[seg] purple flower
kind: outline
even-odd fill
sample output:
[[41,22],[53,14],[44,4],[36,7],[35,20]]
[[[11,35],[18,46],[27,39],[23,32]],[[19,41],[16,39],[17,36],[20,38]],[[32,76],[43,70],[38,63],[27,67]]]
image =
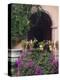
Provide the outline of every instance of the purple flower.
[[24,59],[26,56],[26,54],[22,53],[20,57],[22,58],[20,59]]
[[53,60],[52,65],[53,73],[56,73],[54,74],[58,73],[58,65],[59,67],[58,62],[59,61]]
[[28,61],[25,65],[25,67],[29,67],[29,68],[33,67],[34,63],[31,59],[29,60]]
[[23,62],[19,57],[17,61],[16,60],[16,65],[17,67],[21,67],[23,64]]
[[35,75],[41,75],[42,73],[42,69],[38,66],[36,66],[35,71]]
[[53,60],[52,62],[52,66],[53,65],[57,66],[58,65],[58,61],[57,60]]

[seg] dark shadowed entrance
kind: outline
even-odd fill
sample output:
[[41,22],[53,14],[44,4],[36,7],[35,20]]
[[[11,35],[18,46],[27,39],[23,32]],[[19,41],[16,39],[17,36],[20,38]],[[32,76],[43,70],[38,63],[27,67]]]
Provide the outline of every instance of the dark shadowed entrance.
[[52,25],[52,21],[49,15],[45,12],[41,11],[39,16],[38,13],[38,12],[32,14],[30,18],[31,27],[29,31],[28,32],[28,40],[31,40],[32,38],[32,40],[36,38],[38,41],[47,40],[51,40],[51,37],[52,33],[51,35],[52,31],[51,27]]

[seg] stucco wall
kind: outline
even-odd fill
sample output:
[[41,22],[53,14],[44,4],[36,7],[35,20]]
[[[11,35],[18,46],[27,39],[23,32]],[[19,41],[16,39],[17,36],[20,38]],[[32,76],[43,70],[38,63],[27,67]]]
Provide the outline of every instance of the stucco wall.
[[50,16],[52,20],[53,24],[51,27],[52,27],[52,39],[54,42],[58,41],[58,25],[59,27],[58,22],[59,13],[58,15],[59,12],[57,11],[59,11],[57,6],[42,6],[43,9],[46,10],[46,11]]

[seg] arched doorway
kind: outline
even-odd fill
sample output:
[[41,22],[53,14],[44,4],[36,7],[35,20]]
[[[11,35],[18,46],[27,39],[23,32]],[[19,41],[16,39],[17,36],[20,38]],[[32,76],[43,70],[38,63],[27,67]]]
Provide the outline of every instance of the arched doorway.
[[49,15],[50,14],[48,14],[44,11],[40,11],[40,15],[38,15],[38,12],[33,13],[30,18],[29,21],[30,19],[31,26],[29,31],[28,32],[28,40],[29,40],[33,39],[31,40],[36,39],[39,41],[47,40],[51,40],[52,38],[51,34],[52,36],[52,31],[51,27],[52,25],[52,21]]

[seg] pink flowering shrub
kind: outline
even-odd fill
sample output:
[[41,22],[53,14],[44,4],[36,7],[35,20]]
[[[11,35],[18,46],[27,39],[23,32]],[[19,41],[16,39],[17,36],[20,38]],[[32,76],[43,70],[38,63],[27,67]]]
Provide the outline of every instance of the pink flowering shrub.
[[38,49],[35,49],[35,50],[28,52],[27,50],[24,54],[24,51],[16,62],[16,68],[17,72],[21,73],[19,75],[19,76],[23,76],[32,75],[36,75],[49,74],[57,74],[58,72],[58,61],[54,60],[54,55],[50,52],[46,51],[42,52]]

